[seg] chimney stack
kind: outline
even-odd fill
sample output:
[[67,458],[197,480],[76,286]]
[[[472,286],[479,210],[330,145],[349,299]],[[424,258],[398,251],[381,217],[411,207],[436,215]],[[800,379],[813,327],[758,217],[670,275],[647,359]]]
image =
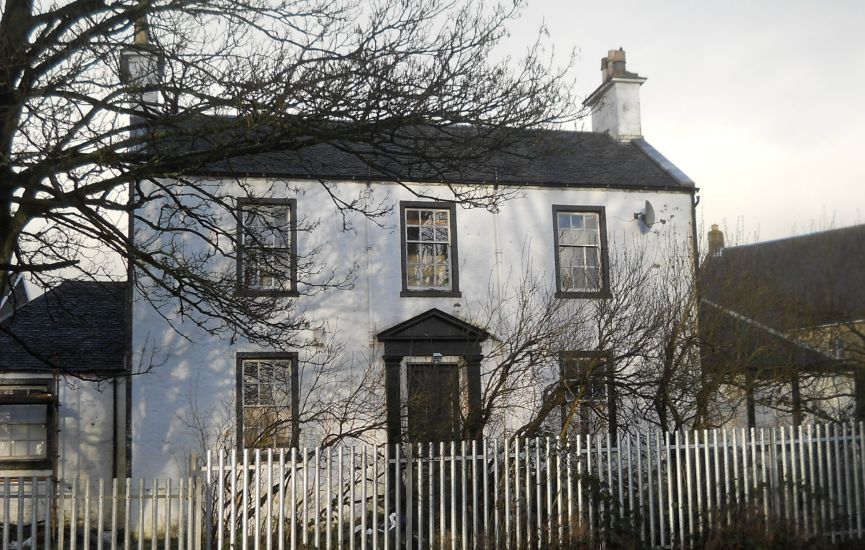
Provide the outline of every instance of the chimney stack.
[[120,81],[130,89],[130,104],[141,116],[157,113],[159,106],[159,92],[153,87],[162,81],[164,73],[164,60],[155,46],[151,44],[149,25],[145,15],[134,22],[133,37],[133,43],[123,49],[120,55]]
[[708,233],[708,256],[713,257],[720,256],[725,246],[723,232],[719,229],[717,224],[712,224],[709,232]]
[[583,102],[592,112],[592,132],[609,133],[615,140],[626,141],[642,138],[640,115],[639,87],[647,80],[635,73],[628,72],[626,68],[626,55],[623,48],[608,51],[608,56],[601,60],[602,84]]

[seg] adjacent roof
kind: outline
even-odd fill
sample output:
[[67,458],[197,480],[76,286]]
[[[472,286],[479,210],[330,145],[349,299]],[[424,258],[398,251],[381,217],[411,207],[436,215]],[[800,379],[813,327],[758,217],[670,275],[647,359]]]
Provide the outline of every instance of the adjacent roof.
[[706,299],[765,325],[781,331],[865,319],[865,224],[802,236],[744,246],[725,248],[721,255],[708,260],[704,269],[702,292]]
[[794,367],[812,372],[823,370],[836,370],[843,367],[842,362],[807,344],[754,320],[703,298],[700,309],[700,321],[701,339],[703,344],[701,362],[703,368],[723,370],[734,374],[750,368],[760,377],[771,377],[776,369],[784,369]]
[[65,281],[17,310],[13,316],[0,324],[0,372],[15,372],[51,371],[58,369],[63,372],[85,375],[90,374],[123,372],[128,340],[128,325],[126,321],[126,282]]
[[[302,139],[293,140],[278,153],[261,153],[209,162],[204,169],[194,170],[199,174],[228,174],[242,176],[271,176],[322,179],[392,180],[397,178],[404,181],[522,185],[694,189],[692,181],[643,140],[620,142],[603,133],[541,129],[494,132],[479,139],[507,143],[493,153],[480,155],[472,161],[472,151],[464,152],[463,146],[471,143],[471,127],[453,129],[448,135],[436,130],[405,131],[404,135],[379,144],[374,150],[361,142],[327,138],[329,142],[298,146]],[[171,137],[153,146],[156,153],[181,150],[191,151],[230,149],[232,140],[246,144],[269,141],[269,136],[251,137],[242,130],[230,129],[224,132],[185,132],[185,137]],[[457,157],[469,160],[453,162]]]

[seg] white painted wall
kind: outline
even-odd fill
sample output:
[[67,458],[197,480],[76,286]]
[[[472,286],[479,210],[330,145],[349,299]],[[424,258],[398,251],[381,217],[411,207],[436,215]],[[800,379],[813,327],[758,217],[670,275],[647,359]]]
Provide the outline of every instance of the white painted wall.
[[[660,252],[655,261],[663,262],[665,246],[672,242],[687,249],[690,245],[692,222],[691,193],[597,189],[525,188],[523,197],[505,202],[497,215],[484,210],[456,208],[461,298],[401,298],[400,229],[398,207],[379,225],[354,216],[352,231],[341,232],[330,201],[316,182],[298,181],[275,185],[270,196],[296,198],[298,218],[321,222],[315,231],[297,235],[300,253],[321,246],[320,261],[330,268],[358,267],[352,290],[328,292],[298,299],[298,305],[313,319],[326,323],[328,335],[343,344],[342,366],[324,377],[335,384],[359,375],[371,361],[376,373],[383,370],[381,345],[370,346],[370,336],[434,307],[452,314],[456,302],[463,311],[474,311],[501,287],[528,271],[550,282],[554,281],[554,257],[552,205],[606,206],[607,237],[614,254],[643,247]],[[134,302],[133,331],[133,364],[138,365],[155,345],[165,362],[132,382],[132,475],[138,477],[167,476],[185,472],[191,453],[200,453],[219,439],[235,440],[232,426],[235,407],[235,353],[259,350],[241,341],[234,344],[207,336],[187,325],[182,327],[187,339],[168,328],[164,320],[146,303],[139,299]],[[400,200],[419,200],[403,187],[387,183],[371,184],[372,200],[387,198],[395,207]],[[641,211],[646,200],[651,200],[658,218],[668,220],[648,230],[634,219],[634,213]],[[372,382],[380,404],[373,399],[370,405],[384,407],[383,375]],[[341,182],[338,188],[356,194],[365,190],[365,183]],[[412,187],[447,198],[445,186],[417,186]],[[310,382],[311,370],[301,373],[301,395]],[[319,434],[304,432],[301,443],[315,444]],[[204,438],[194,424],[208,427]],[[274,182],[251,182],[263,189]],[[301,348],[301,363],[310,353]],[[500,265],[496,266],[498,242]],[[327,399],[324,389],[318,396]]]
[[[58,461],[57,474],[60,479],[70,480],[76,477],[109,480],[113,477],[112,473],[115,450],[114,437],[114,382],[110,380],[98,382],[85,381],[66,377],[61,379],[58,385],[59,414]],[[125,400],[125,392],[118,392],[121,417],[124,410],[122,404]],[[119,445],[125,445],[125,440],[119,440]]]

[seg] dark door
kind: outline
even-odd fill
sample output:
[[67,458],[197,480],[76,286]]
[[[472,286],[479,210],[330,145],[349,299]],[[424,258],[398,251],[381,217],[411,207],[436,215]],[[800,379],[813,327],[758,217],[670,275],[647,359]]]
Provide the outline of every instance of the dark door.
[[408,401],[408,440],[415,442],[433,442],[457,440],[461,438],[460,402],[459,395],[459,373],[458,366],[454,364],[430,363],[432,364],[410,364],[407,369]]

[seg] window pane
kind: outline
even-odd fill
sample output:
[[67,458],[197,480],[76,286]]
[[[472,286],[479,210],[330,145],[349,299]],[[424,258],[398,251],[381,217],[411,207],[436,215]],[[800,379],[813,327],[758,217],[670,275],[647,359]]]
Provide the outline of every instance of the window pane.
[[429,242],[433,241],[435,237],[435,233],[436,229],[432,226],[422,226],[420,229],[420,240],[425,242]]
[[438,263],[447,261],[449,253],[449,249],[448,245],[442,244],[431,245],[431,250],[436,262]]
[[412,209],[406,209],[406,223],[410,225],[418,225],[419,221],[419,214],[418,210]]
[[568,231],[560,231],[559,236],[559,244],[565,246],[565,245],[576,246],[595,246],[599,243],[597,231],[591,230],[570,230]]
[[557,216],[557,226],[559,230],[566,229],[570,229],[571,225],[570,224],[570,215],[565,213],[559,213]]
[[601,285],[600,270],[596,268],[585,268],[586,278],[586,287],[590,289],[600,289]]
[[253,383],[245,383],[242,389],[243,395],[243,405],[256,405],[259,403],[258,398],[258,385]]
[[406,227],[406,239],[412,241],[417,241],[419,238],[419,231],[420,231],[418,227]]
[[582,248],[576,247],[559,247],[560,252],[559,257],[560,266],[565,267],[569,267],[582,266],[584,263],[584,253]]
[[432,225],[434,222],[434,213],[428,210],[424,210],[420,212],[420,223],[423,225]]
[[435,228],[435,240],[438,242],[448,242],[449,238],[449,232],[448,228]]

